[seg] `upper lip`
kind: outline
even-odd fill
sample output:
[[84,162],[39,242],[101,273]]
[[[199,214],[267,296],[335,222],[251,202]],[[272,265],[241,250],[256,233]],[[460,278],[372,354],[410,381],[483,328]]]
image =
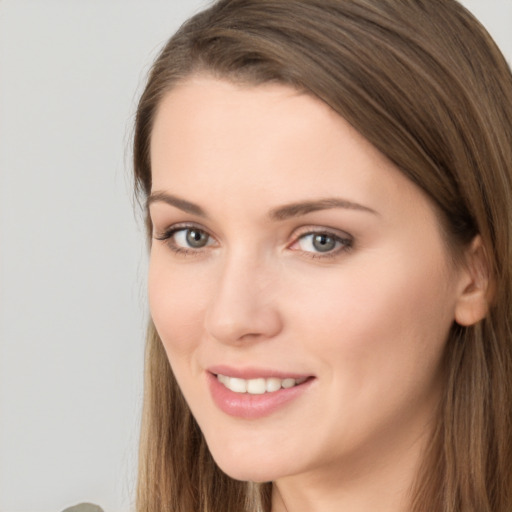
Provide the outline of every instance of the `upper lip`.
[[297,372],[291,372],[267,368],[249,367],[235,367],[224,365],[216,365],[207,368],[207,371],[216,375],[220,374],[226,376],[244,379],[267,378],[276,378],[283,379],[290,378],[297,379],[311,377],[313,375]]

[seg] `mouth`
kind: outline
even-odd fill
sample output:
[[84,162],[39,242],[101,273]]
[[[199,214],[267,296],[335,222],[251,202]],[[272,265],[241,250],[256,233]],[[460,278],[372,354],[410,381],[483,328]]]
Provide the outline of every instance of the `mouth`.
[[314,376],[295,375],[266,370],[248,369],[241,370],[225,367],[217,367],[206,372],[207,380],[213,401],[220,410],[232,417],[254,420],[268,416],[295,401],[300,397],[308,394],[316,380]]
[[254,395],[258,395],[274,393],[282,389],[289,389],[304,383],[310,377],[292,378],[288,377],[283,379],[275,377],[265,378],[261,377],[257,378],[246,379],[224,375],[219,373],[215,375],[218,381],[229,390],[235,393]]

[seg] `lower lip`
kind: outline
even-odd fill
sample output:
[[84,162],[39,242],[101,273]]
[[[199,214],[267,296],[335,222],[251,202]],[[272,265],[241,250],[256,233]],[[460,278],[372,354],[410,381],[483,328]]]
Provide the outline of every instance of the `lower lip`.
[[300,384],[290,388],[282,388],[278,391],[256,395],[245,393],[236,393],[230,390],[220,383],[215,375],[208,373],[207,378],[210,391],[214,402],[220,410],[229,415],[235,417],[247,419],[258,419],[269,415],[288,404],[300,396],[309,389],[311,384],[314,379],[311,378]]

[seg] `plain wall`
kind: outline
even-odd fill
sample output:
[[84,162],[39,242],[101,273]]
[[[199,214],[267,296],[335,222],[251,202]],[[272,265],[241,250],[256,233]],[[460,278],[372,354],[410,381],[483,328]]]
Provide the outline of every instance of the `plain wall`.
[[[144,236],[133,205],[130,176],[130,138],[135,104],[149,66],[157,50],[185,18],[206,4],[206,0],[43,0],[0,0],[0,512],[57,512],[82,500],[100,504],[106,512],[129,511],[132,507],[142,386],[143,331],[146,319]],[[512,0],[465,0],[465,4],[483,21],[511,61],[512,57]]]

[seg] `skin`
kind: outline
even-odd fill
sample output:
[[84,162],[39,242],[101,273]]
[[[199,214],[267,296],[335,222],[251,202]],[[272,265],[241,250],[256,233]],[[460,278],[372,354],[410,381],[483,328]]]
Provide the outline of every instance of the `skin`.
[[[443,239],[435,210],[423,193],[345,121],[319,100],[282,85],[242,86],[205,76],[194,76],[176,86],[162,101],[156,117],[151,144],[154,201],[148,207],[154,228],[149,271],[149,295],[151,314],[181,389],[204,434],[214,458],[223,471],[239,480],[274,481],[273,511],[407,511],[408,493],[433,424],[442,386],[441,361],[448,332],[454,320],[468,312],[475,286],[470,266],[456,267]],[[206,381],[207,368],[221,363],[238,368],[259,367],[314,376],[306,392],[266,417],[250,420],[228,416],[213,403]],[[360,207],[337,206],[277,219],[269,214],[284,205],[335,197]],[[315,230],[340,238],[332,251],[320,254],[308,234]],[[183,223],[204,231],[208,245],[196,249],[187,245]],[[161,198],[168,193],[202,209],[191,212],[188,204],[171,205]],[[171,227],[182,230],[163,240]]]

